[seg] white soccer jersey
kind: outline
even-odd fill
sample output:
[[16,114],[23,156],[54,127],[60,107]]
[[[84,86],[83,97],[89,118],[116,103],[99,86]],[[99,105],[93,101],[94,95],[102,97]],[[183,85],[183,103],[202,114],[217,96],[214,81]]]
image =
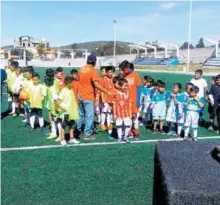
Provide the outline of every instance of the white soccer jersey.
[[203,98],[204,96],[204,88],[207,88],[208,86],[207,81],[203,78],[199,78],[201,79],[192,79],[190,82],[196,86],[199,87],[199,93],[196,95],[200,98]]

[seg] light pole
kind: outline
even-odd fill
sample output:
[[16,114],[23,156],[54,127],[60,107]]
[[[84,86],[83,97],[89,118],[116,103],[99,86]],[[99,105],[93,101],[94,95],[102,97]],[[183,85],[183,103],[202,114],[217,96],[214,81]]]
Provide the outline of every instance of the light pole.
[[189,25],[188,32],[189,30],[188,37],[188,48],[187,63],[187,67],[186,71],[189,72],[189,68],[190,58],[190,50],[191,36],[191,31],[192,17],[192,0],[190,0],[190,2],[188,3],[190,3],[189,18]]
[[115,20],[113,21],[114,27],[114,66],[116,66],[116,26],[117,22]]

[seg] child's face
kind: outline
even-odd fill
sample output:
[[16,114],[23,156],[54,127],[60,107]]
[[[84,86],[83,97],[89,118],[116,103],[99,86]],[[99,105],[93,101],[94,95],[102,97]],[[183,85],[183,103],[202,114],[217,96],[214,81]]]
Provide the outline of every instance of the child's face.
[[194,75],[195,79],[200,79],[201,78],[201,74],[199,72],[195,72],[195,77]]
[[102,69],[101,72],[102,77],[106,76],[106,70],[104,69]]
[[61,80],[63,77],[63,72],[58,72],[55,74],[56,78]]
[[38,85],[40,82],[40,78],[38,77],[33,77],[33,83],[34,85]]
[[190,89],[193,87],[190,85],[188,85],[186,89],[186,91],[189,95],[190,93]]
[[14,72],[15,70],[14,66],[10,65],[9,69],[10,67],[10,71]]
[[174,87],[173,85],[173,93],[175,94],[180,92],[179,87],[175,85]]
[[15,72],[15,73],[18,77],[21,73],[21,70],[20,69],[16,69]]
[[125,76],[131,73],[131,69],[129,68],[124,68],[123,72],[123,76]]
[[220,85],[220,78],[216,79],[216,83],[215,81],[216,85]]
[[120,77],[123,77],[124,73],[125,72],[121,69],[119,69],[119,73]]
[[210,82],[211,86],[215,84],[215,80],[212,79]]
[[158,90],[161,94],[162,93],[165,91],[165,88],[160,86],[159,85]]
[[147,84],[147,80],[143,79],[143,82],[142,82],[145,87]]
[[72,76],[73,80],[78,80],[78,73],[73,73]]
[[147,82],[147,84],[146,84],[148,88],[151,88],[152,87],[152,83],[151,82]]
[[113,70],[109,70],[107,73],[107,77],[110,78],[112,78],[114,73]]
[[196,92],[195,91],[191,91],[190,93],[190,97],[193,98],[197,96]]
[[29,80],[32,79],[32,74],[29,72],[25,72],[24,74],[25,78]]
[[128,89],[128,83],[124,83],[121,87],[122,92],[123,91],[127,91]]

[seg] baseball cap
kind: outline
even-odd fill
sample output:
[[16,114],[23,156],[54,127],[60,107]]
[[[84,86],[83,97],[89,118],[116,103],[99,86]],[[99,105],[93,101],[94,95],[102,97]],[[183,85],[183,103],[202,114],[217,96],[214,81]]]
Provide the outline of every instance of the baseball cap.
[[96,62],[97,59],[95,55],[94,54],[90,54],[87,58],[87,61]]

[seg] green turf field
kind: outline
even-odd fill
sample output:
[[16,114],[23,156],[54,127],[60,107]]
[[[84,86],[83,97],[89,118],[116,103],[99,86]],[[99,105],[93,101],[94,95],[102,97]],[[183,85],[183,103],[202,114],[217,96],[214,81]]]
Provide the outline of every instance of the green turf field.
[[[152,204],[153,174],[153,165],[154,149],[155,143],[141,143],[139,144],[131,144],[109,145],[61,147],[56,148],[52,147],[47,149],[2,151],[2,204],[9,205],[25,205],[34,204],[38,205],[67,204],[118,204],[122,205],[127,204]],[[8,148],[34,146],[53,145],[60,144],[50,140],[46,140],[44,133],[38,129],[32,132],[25,128],[20,117],[14,118],[10,116],[5,118],[1,122],[2,133],[1,144],[1,148]],[[140,76],[150,75],[156,79],[163,79],[167,84],[167,90],[170,91],[173,83],[178,82],[184,84],[191,79],[191,76],[176,74],[169,74],[149,73],[141,72]],[[156,134],[152,134],[151,130],[140,127],[141,136],[139,140],[174,138],[166,135]],[[107,140],[104,133],[98,133],[95,141],[84,143],[105,142],[113,142],[116,140]],[[207,131],[205,128],[199,128],[199,137],[216,136],[216,133]],[[45,68],[36,68],[43,79]],[[3,111],[7,105],[6,98],[3,98],[2,107]],[[204,141],[216,142],[220,139],[205,139]],[[66,69],[66,74],[70,73],[70,69]],[[48,113],[44,112],[45,118]],[[210,77],[205,78],[209,81]],[[204,118],[207,119],[207,113]]]

